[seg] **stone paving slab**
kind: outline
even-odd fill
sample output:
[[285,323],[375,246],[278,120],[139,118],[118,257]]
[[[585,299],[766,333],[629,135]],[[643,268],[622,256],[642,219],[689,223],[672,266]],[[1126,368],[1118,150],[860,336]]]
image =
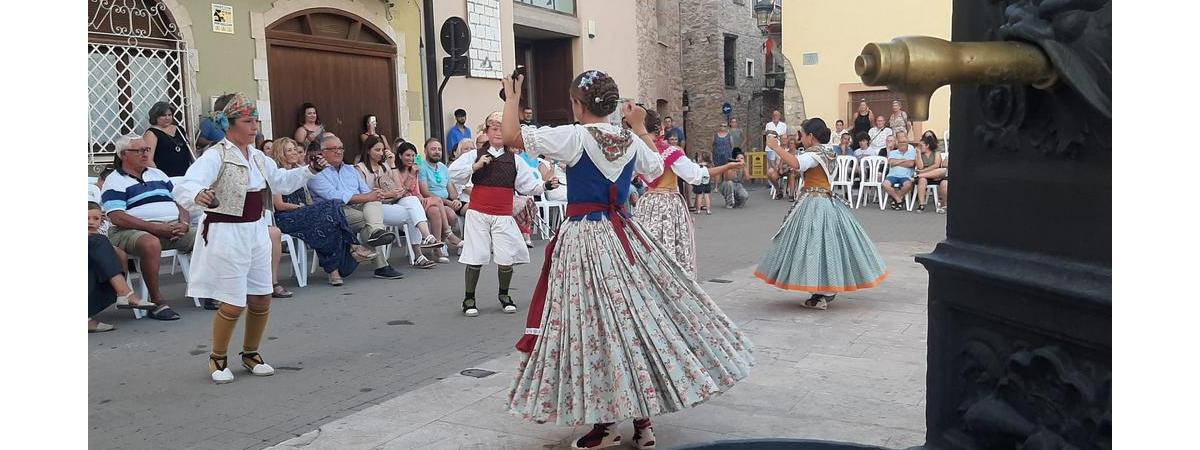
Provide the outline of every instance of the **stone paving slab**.
[[[807,294],[785,292],[763,284],[752,276],[754,267],[746,267],[717,277],[731,283],[703,282],[704,287],[756,345],[757,364],[749,377],[727,392],[698,407],[654,419],[661,448],[718,440],[763,437],[811,438],[904,448],[924,443],[925,356],[927,335],[926,272],[912,260],[913,254],[928,250],[932,245],[921,242],[878,243],[891,271],[891,279],[879,288],[840,295],[830,311],[809,311],[796,306]],[[587,427],[563,427],[525,422],[505,412],[506,396],[519,355],[512,352],[478,365],[498,373],[480,380],[448,371],[444,379],[371,406],[272,447],[279,449],[546,449],[569,448],[570,441]],[[632,438],[632,425],[624,423],[621,429],[626,439]]]

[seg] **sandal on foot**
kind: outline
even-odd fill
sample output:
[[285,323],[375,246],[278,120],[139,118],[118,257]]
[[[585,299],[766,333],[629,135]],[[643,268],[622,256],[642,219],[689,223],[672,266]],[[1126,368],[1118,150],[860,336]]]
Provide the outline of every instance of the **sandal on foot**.
[[270,376],[275,373],[274,368],[266,363],[258,352],[240,352],[239,355],[241,356],[243,367],[247,369],[253,376]]
[[90,333],[96,333],[112,331],[116,329],[113,325],[101,322],[97,322],[96,326],[89,326],[88,331]]
[[435,263],[427,258],[423,255],[419,255],[412,264],[413,267],[423,269],[430,269],[434,267]]
[[474,317],[478,316],[479,312],[476,306],[475,298],[468,298],[463,300],[462,306],[464,315],[468,317]]
[[422,241],[419,248],[427,249],[443,247],[444,243],[440,241],[435,237],[431,235],[427,235]]
[[634,448],[641,450],[646,450],[655,449],[656,442],[653,431],[652,424],[650,424],[648,419],[644,422],[644,426],[639,426],[640,421],[636,420],[634,422],[634,429],[633,444]]
[[[116,307],[119,309],[130,309],[151,310],[157,308],[158,305],[149,301],[142,301],[135,296],[133,291],[131,291],[123,296],[116,297]],[[136,302],[130,301],[132,300],[139,300]]]
[[500,302],[503,306],[503,311],[506,313],[513,313],[517,312],[517,308],[511,297],[508,295],[500,295],[498,298]]
[[288,291],[279,283],[275,283],[273,286],[273,291],[271,295],[272,298],[291,298],[295,295],[292,292]]
[[572,442],[572,449],[599,449],[621,445],[621,436],[617,431],[616,423],[610,423],[608,424],[595,424],[592,430],[583,436]]
[[222,384],[231,382],[235,379],[232,372],[228,367],[226,356],[218,356],[210,354],[209,358],[208,367],[212,381],[217,384]]
[[376,251],[367,247],[355,244],[356,245],[352,245],[352,257],[358,262],[365,262],[374,259],[377,255]]
[[801,304],[802,307],[810,309],[827,310],[828,306],[828,303],[824,296],[818,294],[814,294],[814,295]]
[[336,275],[330,274],[329,279],[329,284],[333,286],[343,286],[344,282],[340,275]]

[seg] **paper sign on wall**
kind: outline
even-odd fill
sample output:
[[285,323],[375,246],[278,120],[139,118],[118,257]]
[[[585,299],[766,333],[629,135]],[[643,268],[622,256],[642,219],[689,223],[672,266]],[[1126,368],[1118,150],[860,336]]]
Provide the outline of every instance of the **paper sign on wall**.
[[233,6],[212,3],[212,27],[214,32],[232,34],[234,34],[233,13]]

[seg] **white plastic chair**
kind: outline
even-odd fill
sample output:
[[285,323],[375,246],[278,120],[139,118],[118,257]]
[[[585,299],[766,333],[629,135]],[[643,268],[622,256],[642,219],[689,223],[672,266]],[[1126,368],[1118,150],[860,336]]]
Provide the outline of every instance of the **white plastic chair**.
[[[535,201],[535,205],[539,208],[541,214],[539,219],[542,223],[540,234],[543,240],[549,239],[557,232],[558,226],[565,220],[566,206],[566,202],[549,200]],[[558,221],[555,225],[551,225],[551,212],[554,210],[559,210]]]
[[887,158],[880,156],[867,156],[860,159],[861,181],[859,187],[859,191],[855,208],[863,206],[864,194],[869,188],[873,188],[881,210],[885,210],[884,201],[884,192],[882,186],[884,179],[884,174],[887,164]]
[[[168,258],[173,258],[169,266],[173,274],[174,265],[179,264],[181,268],[181,273],[186,283],[189,279],[190,271],[190,254],[181,254],[174,250],[162,250],[160,258],[160,276],[162,273],[163,262]],[[150,301],[150,295],[148,287],[142,274],[142,269],[140,263],[140,258],[134,255],[128,255],[131,260],[133,260],[135,272],[130,273],[127,280],[132,286],[136,288],[140,298],[144,301]],[[140,319],[146,315],[145,310],[133,309],[134,319]],[[196,307],[203,307],[200,299],[196,297],[192,297],[194,303]]]
[[929,184],[926,188],[928,192],[926,197],[932,196],[934,203],[935,208],[940,207],[940,200],[938,192],[938,184]]
[[847,201],[851,201],[853,197],[853,176],[857,168],[857,158],[847,155],[841,155],[836,157],[835,161],[836,165],[836,170],[834,174],[834,178],[831,182],[831,190],[836,194],[837,188],[842,187]]
[[[293,237],[285,233],[281,233],[281,241],[287,250],[283,255],[290,259],[295,277],[299,287],[307,287],[307,280],[309,259],[306,246],[302,240]],[[272,211],[268,209],[264,211],[271,224],[274,224],[273,215]]]

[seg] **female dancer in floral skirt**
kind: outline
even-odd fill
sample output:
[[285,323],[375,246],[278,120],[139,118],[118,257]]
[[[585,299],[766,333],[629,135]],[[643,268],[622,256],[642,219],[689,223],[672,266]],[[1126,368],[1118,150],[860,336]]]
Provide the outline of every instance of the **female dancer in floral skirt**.
[[874,287],[881,283],[888,275],[884,262],[871,241],[847,207],[831,194],[829,168],[835,159],[831,146],[821,143],[828,142],[830,131],[821,118],[813,118],[802,122],[800,135],[803,151],[794,155],[781,146],[777,136],[768,135],[767,146],[781,158],[781,163],[789,166],[802,176],[803,183],[799,198],[791,208],[781,228],[773,238],[772,245],[754,273],[759,279],[780,288],[814,293],[802,306],[809,308],[825,310],[838,292],[845,292]]
[[[657,241],[669,251],[683,267],[690,277],[695,277],[697,268],[693,220],[684,199],[679,193],[676,180],[681,179],[690,184],[699,184],[706,174],[713,179],[729,171],[739,170],[744,166],[743,162],[730,162],[719,167],[705,168],[690,160],[679,147],[671,145],[659,138],[655,144],[664,166],[662,175],[656,179],[645,180],[649,190],[644,196],[640,197],[634,210],[634,217],[650,234]],[[648,132],[656,135],[662,125],[655,111],[646,111],[645,125]]]
[[[623,205],[635,171],[655,179],[662,173],[662,162],[644,125],[645,110],[630,104],[623,110],[629,129],[609,124],[606,117],[615,111],[619,95],[613,78],[591,69],[575,77],[569,92],[577,125],[550,127],[519,126],[520,92],[511,79],[505,79],[506,104],[502,127],[505,144],[568,164],[568,219],[547,247],[545,261],[518,349],[525,353],[510,393],[509,411],[526,419],[570,426],[593,423],[593,429],[573,442],[573,448],[595,449],[621,444],[616,423],[633,418],[635,448],[653,448],[655,443],[649,418],[702,403],[747,376],[753,363],[751,344],[674,258],[673,252],[654,241],[640,224],[629,219]],[[519,87],[524,77],[518,76],[514,83]]]

